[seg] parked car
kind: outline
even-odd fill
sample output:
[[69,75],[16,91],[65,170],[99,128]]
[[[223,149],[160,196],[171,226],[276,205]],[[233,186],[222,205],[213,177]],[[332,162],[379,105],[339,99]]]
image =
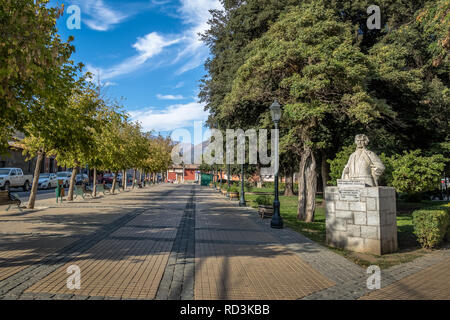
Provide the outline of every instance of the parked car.
[[77,174],[75,179],[76,185],[80,185],[84,183],[87,184],[89,184],[89,176],[88,178],[87,174]]
[[31,183],[33,178],[32,175],[24,175],[22,169],[18,168],[0,168],[0,188],[4,190],[10,190],[11,187],[22,187],[24,191],[29,191]]
[[105,173],[103,176],[102,181],[101,179],[102,184],[104,182],[107,184],[112,184],[114,178],[114,174],[110,173]]
[[53,173],[43,173],[39,175],[38,184],[38,189],[45,189],[56,188],[58,181],[57,175]]
[[72,172],[64,171],[66,172],[58,172],[57,175],[58,180],[62,180],[63,182],[63,186],[66,188],[68,188],[70,184],[70,180],[71,178]]

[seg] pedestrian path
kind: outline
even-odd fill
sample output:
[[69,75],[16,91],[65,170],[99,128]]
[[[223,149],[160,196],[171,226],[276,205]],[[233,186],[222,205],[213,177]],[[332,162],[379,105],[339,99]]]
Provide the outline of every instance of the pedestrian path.
[[444,300],[450,300],[450,257],[440,262],[416,273],[406,277],[394,283],[360,298],[360,300]]
[[198,193],[196,198],[197,212],[195,234],[196,243],[195,276],[195,299],[267,299],[271,300],[280,299],[298,299],[320,290],[333,286],[334,282],[314,269],[291,250],[280,242],[275,236],[269,233],[266,225],[257,220],[254,210],[248,209],[241,210],[235,203],[224,199],[221,195],[216,194],[207,189],[201,189]]
[[[253,208],[243,208],[209,188],[200,186],[164,184],[76,203],[65,203],[61,206],[22,212],[11,212],[0,217],[0,299],[122,299],[191,300],[220,299],[225,300],[270,299],[449,299],[449,250],[441,250],[406,264],[382,271],[382,288],[375,291],[368,289],[366,270],[288,228],[270,229],[270,219],[261,220]],[[72,266],[80,267],[81,274],[80,289],[69,289],[67,285],[67,269]]]

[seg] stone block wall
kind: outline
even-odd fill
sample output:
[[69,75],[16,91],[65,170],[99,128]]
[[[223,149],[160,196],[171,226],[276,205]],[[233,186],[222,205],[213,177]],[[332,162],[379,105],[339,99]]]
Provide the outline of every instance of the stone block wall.
[[359,189],[359,199],[346,200],[342,200],[338,187],[327,187],[325,191],[326,219],[326,240],[328,245],[353,251],[373,253],[378,255],[395,252],[398,246],[397,241],[396,206],[395,197],[395,189],[390,187],[365,187]]

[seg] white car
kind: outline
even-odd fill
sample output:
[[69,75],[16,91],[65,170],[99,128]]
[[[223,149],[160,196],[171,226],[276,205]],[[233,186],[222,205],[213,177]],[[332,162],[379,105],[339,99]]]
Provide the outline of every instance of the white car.
[[66,188],[68,188],[70,184],[70,180],[71,178],[72,172],[65,171],[67,172],[58,172],[57,175],[57,179],[63,181],[63,186]]
[[33,178],[32,175],[24,175],[22,169],[18,168],[0,168],[0,189],[9,190],[11,188],[22,187],[24,191],[28,191],[30,185]]
[[57,175],[53,173],[43,173],[41,174],[40,174],[38,182],[38,189],[43,189],[56,188],[58,182]]

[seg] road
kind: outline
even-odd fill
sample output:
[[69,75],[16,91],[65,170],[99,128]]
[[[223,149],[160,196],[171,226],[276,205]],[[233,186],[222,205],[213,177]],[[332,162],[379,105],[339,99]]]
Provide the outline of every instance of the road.
[[[38,189],[38,193],[37,195],[36,200],[43,200],[54,199],[55,197],[55,188],[51,188],[47,190]],[[23,203],[28,202],[30,194],[31,191],[25,192],[20,188],[12,188],[10,189],[11,193],[17,194],[22,202]],[[65,195],[67,196],[68,192],[68,188],[65,188]],[[130,183],[126,186],[131,187]],[[110,187],[112,186],[108,184],[109,188]]]

